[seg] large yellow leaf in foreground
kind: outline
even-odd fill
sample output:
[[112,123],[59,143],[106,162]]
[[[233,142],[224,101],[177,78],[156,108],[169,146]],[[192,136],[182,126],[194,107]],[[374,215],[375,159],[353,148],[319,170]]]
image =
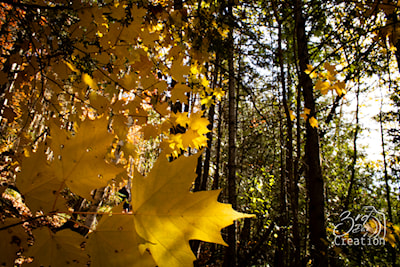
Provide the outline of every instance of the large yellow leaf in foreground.
[[87,199],[91,198],[90,192],[94,189],[107,185],[109,180],[115,178],[115,176],[125,170],[112,164],[107,164],[104,158],[112,141],[115,136],[108,132],[108,119],[103,118],[90,121],[84,121],[80,126],[77,133],[71,138],[66,132],[53,124],[51,126],[51,134],[52,142],[51,146],[54,152],[55,158],[53,162],[53,169],[57,177],[61,179],[72,192]]
[[132,192],[132,202],[136,232],[147,242],[141,248],[148,249],[156,262],[160,266],[191,266],[195,258],[187,241],[192,240],[201,240],[226,245],[220,234],[221,229],[233,223],[234,220],[254,216],[234,211],[230,204],[224,204],[217,201],[220,190],[213,191],[189,192],[196,175],[195,170],[199,156],[181,157],[172,162],[168,162],[164,154],[162,154],[147,177],[142,176],[136,172],[133,179]]
[[124,169],[108,163],[104,160],[105,156],[114,136],[107,132],[108,120],[104,118],[91,121],[87,121],[83,122],[74,136],[70,136],[66,131],[61,129],[56,124],[51,124],[50,128],[51,138],[51,146],[54,153],[54,158],[51,162],[47,160],[47,155],[43,152],[47,149],[43,144],[39,146],[36,153],[32,153],[29,157],[23,159],[21,163],[21,171],[18,175],[17,180],[17,186],[26,199],[26,202],[32,211],[43,210],[44,212],[55,211],[62,211],[65,209],[63,200],[60,193],[66,186],[74,193],[87,199],[91,198],[90,192],[94,189],[107,185],[108,181],[124,170]]

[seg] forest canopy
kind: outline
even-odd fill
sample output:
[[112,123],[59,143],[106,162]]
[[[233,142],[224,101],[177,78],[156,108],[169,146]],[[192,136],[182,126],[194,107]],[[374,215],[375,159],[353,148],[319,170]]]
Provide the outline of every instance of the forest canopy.
[[[399,149],[400,5],[397,1],[319,1],[315,0],[273,1],[108,0],[104,1],[68,0],[0,0],[0,208],[1,266],[229,266],[399,266],[400,217]],[[368,133],[374,137],[373,142],[366,141]]]

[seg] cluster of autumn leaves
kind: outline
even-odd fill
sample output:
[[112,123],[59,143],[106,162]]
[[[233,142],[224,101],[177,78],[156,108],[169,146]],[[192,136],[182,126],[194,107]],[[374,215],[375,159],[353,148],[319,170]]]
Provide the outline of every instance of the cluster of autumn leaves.
[[[11,62],[3,61],[0,83],[6,89],[2,117],[7,126],[7,139],[2,141],[2,152],[13,150],[17,153],[13,163],[16,174],[16,185],[31,213],[22,218],[8,218],[0,225],[2,238],[0,264],[11,265],[21,250],[24,257],[32,257],[36,265],[59,266],[70,264],[85,265],[89,260],[93,266],[189,266],[195,258],[187,241],[194,239],[224,244],[220,231],[237,219],[252,216],[234,211],[229,204],[223,204],[217,201],[220,191],[191,192],[198,155],[185,156],[190,150],[198,151],[207,144],[208,119],[204,118],[201,105],[210,106],[223,97],[224,91],[218,86],[211,87],[205,75],[204,63],[212,56],[207,52],[208,40],[193,48],[188,33],[193,31],[187,21],[187,9],[173,10],[171,1],[163,1],[155,5],[118,2],[102,6],[90,5],[77,7],[65,27],[74,51],[67,57],[50,57],[44,64],[45,53],[52,49],[61,49],[56,39],[40,37],[52,33],[44,18],[40,23],[43,28],[31,45],[25,48],[27,57],[16,54],[9,58],[21,68],[11,78],[3,66]],[[64,223],[71,221],[76,210],[68,206],[64,190],[91,201],[93,190],[115,183],[127,184],[131,193],[132,213],[124,213],[120,204],[103,215],[96,227],[90,229],[86,237],[69,229],[61,230]],[[132,164],[140,153],[137,144],[155,139],[161,152],[150,173],[144,176]],[[336,80],[336,72],[332,66],[325,65],[328,74],[318,74],[327,81],[317,81],[316,88],[324,94],[334,89],[338,95],[345,94],[344,83]],[[56,228],[50,223],[34,229],[28,236],[25,221],[35,220],[35,216],[61,222]],[[185,111],[173,112],[170,107],[179,102]],[[313,127],[317,126],[316,118],[308,118]],[[79,221],[74,221],[78,228],[84,225]],[[8,41],[10,52],[15,43]],[[315,73],[310,67],[310,76]],[[179,132],[170,130],[179,127]]]
[[[210,88],[204,74],[203,62],[208,58],[205,48],[190,49],[182,24],[186,10],[174,10],[168,0],[152,9],[140,3],[119,3],[102,6],[92,5],[78,7],[66,28],[74,52],[66,58],[52,57],[44,64],[45,52],[60,45],[53,39],[40,39],[42,35],[37,34],[34,44],[26,48],[30,57],[14,56],[21,69],[12,77],[3,69],[1,83],[6,89],[6,105],[14,115],[7,117],[3,110],[2,117],[8,128],[9,140],[3,140],[2,152],[12,150],[18,152],[13,162],[16,175],[16,186],[30,212],[19,218],[8,218],[0,225],[2,242],[0,263],[11,266],[16,258],[33,260],[33,264],[48,266],[63,266],[69,264],[84,266],[90,261],[93,266],[190,266],[195,259],[188,242],[193,239],[225,244],[219,231],[237,219],[251,216],[234,211],[229,204],[223,204],[217,201],[220,191],[191,192],[198,156],[185,156],[189,148],[199,150],[206,145],[209,121],[204,117],[200,107],[202,100],[193,100],[189,109],[184,112],[172,112],[171,107],[176,101],[189,107],[189,99],[192,95],[214,96],[214,89]],[[93,191],[111,184],[124,184],[131,193],[131,212],[126,212],[120,204],[103,214],[98,213],[99,223],[84,236],[62,225],[72,221],[78,229],[84,227],[85,212],[79,212],[82,221],[74,219],[77,210],[67,204],[66,191],[91,201]],[[138,144],[150,139],[158,141],[161,152],[150,173],[144,176],[133,165],[139,154]],[[223,91],[218,88],[213,99],[223,97]],[[51,34],[46,27],[46,20],[42,20],[43,33]],[[170,130],[179,126],[182,130],[176,134]],[[29,222],[45,221],[32,227]]]

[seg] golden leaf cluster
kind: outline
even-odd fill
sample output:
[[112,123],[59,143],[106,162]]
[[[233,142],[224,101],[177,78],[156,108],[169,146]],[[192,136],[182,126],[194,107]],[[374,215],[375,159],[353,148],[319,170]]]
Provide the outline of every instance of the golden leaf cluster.
[[[23,11],[17,7],[21,22],[11,21],[14,32],[28,28],[36,33],[31,41],[8,38],[1,40],[6,51],[1,59],[0,86],[5,88],[1,120],[6,127],[0,144],[2,152],[12,150],[17,154],[12,159],[16,175],[16,185],[32,213],[26,217],[28,221],[38,221],[32,232],[34,239],[33,246],[28,248],[25,229],[16,227],[10,232],[0,231],[1,237],[9,243],[3,243],[0,264],[11,265],[18,253],[34,260],[34,265],[56,266],[75,265],[84,266],[90,260],[94,266],[190,266],[195,258],[189,247],[189,240],[195,239],[224,244],[220,231],[237,219],[251,216],[234,211],[231,206],[216,201],[220,191],[191,193],[198,156],[183,157],[182,152],[192,149],[198,150],[207,145],[208,121],[200,110],[200,104],[210,105],[224,96],[222,88],[210,88],[203,64],[209,57],[207,39],[194,49],[188,36],[188,9],[174,10],[171,0],[145,6],[132,1],[107,1],[103,4],[57,1],[50,2],[40,1],[35,2],[25,1],[24,4],[43,5],[44,9],[55,13],[50,16],[35,9],[26,11],[33,20],[28,24]],[[84,225],[91,215],[100,216],[100,211],[86,212],[71,204],[71,199],[81,199],[83,204],[95,200],[96,191],[106,188],[115,196],[120,185],[128,186],[132,196],[130,213],[120,206],[107,205],[97,227]],[[150,153],[154,159],[162,151],[149,173],[138,171],[137,163]],[[185,112],[171,110],[177,104],[186,105],[193,94],[203,99]],[[2,227],[21,226],[24,220],[5,220]],[[76,228],[88,230],[82,235],[62,225],[66,222],[73,223]],[[7,4],[2,4],[2,18],[11,14]],[[21,51],[12,55],[12,46],[21,45]],[[13,73],[4,67],[7,62],[16,68]],[[15,237],[21,241],[17,244],[8,241]],[[51,23],[55,16],[60,25]],[[177,159],[170,162],[171,155]],[[53,221],[58,218],[58,225]]]
[[312,65],[308,65],[306,72],[310,77],[317,80],[315,87],[316,90],[320,90],[323,95],[325,95],[330,91],[335,91],[337,95],[342,96],[346,94],[347,92],[345,88],[347,84],[343,81],[338,80],[337,77],[338,72],[336,70],[335,66],[329,64],[328,62],[324,63],[324,67],[326,71],[324,72],[317,73]]

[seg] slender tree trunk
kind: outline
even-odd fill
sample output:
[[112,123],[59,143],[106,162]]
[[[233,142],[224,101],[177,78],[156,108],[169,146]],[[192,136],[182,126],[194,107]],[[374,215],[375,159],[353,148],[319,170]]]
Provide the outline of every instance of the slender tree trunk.
[[[211,155],[211,151],[213,134],[212,134],[214,123],[215,108],[215,104],[214,104],[210,107],[208,115],[208,119],[210,123],[207,128],[211,131],[207,133],[207,145],[205,153],[205,157],[203,171],[202,182],[201,180],[200,190],[206,190],[207,188],[207,184],[209,176],[209,172]],[[219,58],[217,53],[216,57],[216,61],[214,69],[212,85],[212,89],[215,89],[216,86],[218,81],[218,72]]]
[[[391,192],[389,182],[389,177],[387,168],[386,151],[384,136],[383,125],[382,111],[383,105],[383,99],[382,90],[381,92],[381,103],[380,107],[379,118],[381,137],[382,151],[384,166],[384,176],[386,191],[386,201],[387,201],[389,221],[393,224],[393,218],[391,201],[390,192]],[[391,258],[393,267],[394,266],[396,266],[397,255],[396,250],[394,247],[390,247]],[[392,87],[392,81],[390,73],[390,69],[388,66],[389,82],[389,89],[393,88]],[[398,64],[399,64],[399,54],[400,52],[396,50],[396,56]],[[387,63],[389,67],[390,58],[390,54],[387,54]],[[390,230],[394,232],[393,226],[390,226]],[[396,20],[397,22],[397,18],[396,16]]]
[[[228,39],[229,46],[227,50],[229,78],[229,86],[228,91],[229,105],[228,110],[229,114],[228,123],[228,179],[228,200],[232,205],[235,210],[237,206],[236,181],[236,93],[235,84],[234,61],[234,44],[233,33],[234,27],[233,22],[233,0],[229,0],[228,3],[229,28]],[[236,225],[234,224],[228,227],[228,233],[227,242],[229,246],[226,250],[225,254],[224,263],[223,265],[227,267],[235,267],[237,264]]]
[[[390,191],[391,193],[389,182],[389,178],[387,168],[386,151],[384,137],[383,125],[382,116],[382,107],[383,103],[381,102],[379,117],[380,128],[381,136],[381,142],[383,159],[384,167],[384,175],[386,194],[386,198],[388,210],[388,217],[389,221],[393,223],[392,207],[391,202]],[[396,266],[396,250],[392,247],[390,247],[391,258],[392,262],[392,266]],[[393,231],[393,227],[390,227],[392,231]]]
[[301,0],[296,0],[294,8],[295,16],[298,54],[299,68],[299,83],[302,88],[305,106],[310,112],[306,122],[306,136],[305,151],[306,173],[306,184],[309,201],[309,227],[310,235],[311,257],[313,266],[328,266],[328,256],[326,243],[326,233],[324,207],[324,183],[321,168],[318,129],[310,125],[309,119],[316,116],[315,101],[313,93],[313,84],[311,79],[305,72],[309,63],[309,54],[307,45],[308,43],[306,34],[305,23],[302,12],[303,6]]
[[354,133],[353,142],[353,157],[350,181],[349,182],[349,186],[346,199],[344,205],[344,210],[345,212],[348,208],[351,200],[352,194],[352,190],[354,185],[355,179],[355,169],[357,161],[357,141],[359,130],[359,97],[360,89],[359,82],[357,86],[356,97],[356,128]]
[[382,102],[381,104],[379,116],[379,120],[381,136],[381,142],[383,159],[384,167],[384,177],[386,192],[386,198],[388,209],[388,218],[390,222],[393,222],[392,209],[391,203],[390,192],[389,178],[387,169],[387,165],[386,152],[384,137],[383,127],[382,114]]
[[290,200],[290,206],[292,214],[291,218],[292,220],[292,243],[293,255],[290,256],[290,266],[299,266],[300,256],[300,242],[298,224],[298,220],[297,218],[298,214],[297,210],[298,208],[297,183],[295,179],[294,172],[294,166],[293,131],[293,123],[291,117],[289,104],[287,98],[287,90],[283,55],[282,42],[282,24],[277,14],[274,15],[277,17],[278,25],[278,56],[280,72],[280,80],[282,91],[282,102],[286,118],[287,137],[285,146],[287,150],[286,153],[286,163],[285,167],[289,190]]
[[381,143],[383,159],[384,167],[384,177],[386,192],[386,198],[388,209],[388,217],[389,221],[393,223],[392,208],[391,203],[390,192],[389,177],[387,169],[386,149],[385,144],[384,138],[383,121],[382,114],[383,98],[381,95],[381,102],[379,116],[379,121],[381,137]]
[[213,184],[212,187],[213,190],[219,189],[219,181],[220,173],[219,175],[220,165],[220,157],[221,153],[220,152],[221,148],[222,130],[221,132],[222,120],[222,102],[219,102],[218,105],[218,120],[217,131],[216,150],[216,154],[215,163],[216,167]]
[[[293,223],[293,230],[294,234],[297,233],[294,237],[299,239],[298,241],[299,245],[298,249],[299,253],[299,265],[302,264],[302,255],[306,255],[307,242],[304,234],[303,233],[304,238],[300,238],[301,234],[300,231],[300,227],[298,219],[299,205],[299,189],[298,185],[300,178],[300,161],[302,157],[301,153],[302,149],[301,135],[302,133],[302,125],[300,120],[301,116],[301,86],[297,84],[296,89],[296,145],[296,156],[294,162],[294,178],[293,185],[294,183],[293,199],[292,203],[293,207],[292,208],[294,220]],[[294,58],[297,59],[297,40],[295,34],[293,34],[293,50]],[[296,72],[300,74],[298,63],[296,60],[295,63]],[[302,239],[305,242],[301,242]],[[298,243],[296,240],[294,242]]]
[[280,152],[280,181],[279,204],[279,218],[278,216],[279,227],[277,240],[277,244],[274,257],[274,266],[287,266],[288,253],[287,244],[287,229],[288,223],[287,190],[286,161],[285,141],[285,137],[283,131],[283,120],[280,111],[279,114],[279,121],[280,141],[280,145],[281,149]]

